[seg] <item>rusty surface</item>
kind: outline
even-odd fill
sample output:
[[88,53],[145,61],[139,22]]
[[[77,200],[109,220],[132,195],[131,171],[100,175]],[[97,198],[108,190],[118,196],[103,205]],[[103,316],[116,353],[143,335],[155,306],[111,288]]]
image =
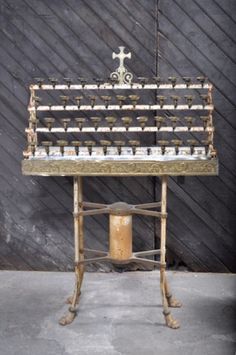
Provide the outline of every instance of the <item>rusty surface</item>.
[[110,227],[109,228],[109,256],[114,259],[119,260],[125,260],[131,258],[132,254],[132,215],[122,216],[110,215],[109,222]]

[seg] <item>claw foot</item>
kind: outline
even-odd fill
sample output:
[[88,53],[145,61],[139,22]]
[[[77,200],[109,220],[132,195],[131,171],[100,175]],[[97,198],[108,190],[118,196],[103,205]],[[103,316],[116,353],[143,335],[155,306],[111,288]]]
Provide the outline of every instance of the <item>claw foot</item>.
[[63,326],[67,325],[72,323],[76,315],[76,312],[73,312],[69,311],[68,313],[59,320],[59,324]]
[[166,325],[170,328],[174,329],[178,329],[180,326],[179,322],[173,318],[171,314],[167,314],[169,315],[165,315]]

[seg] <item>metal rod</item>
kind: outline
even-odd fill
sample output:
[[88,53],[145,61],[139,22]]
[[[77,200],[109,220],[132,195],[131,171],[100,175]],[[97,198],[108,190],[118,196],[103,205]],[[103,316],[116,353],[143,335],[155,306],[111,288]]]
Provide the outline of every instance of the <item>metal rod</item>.
[[76,264],[79,260],[80,238],[80,229],[78,215],[79,211],[80,213],[79,201],[80,203],[79,183],[79,179],[81,179],[77,176],[75,176],[74,179],[74,236],[75,254],[75,262]]
[[87,105],[81,105],[79,109],[77,105],[66,105],[68,106],[58,105],[48,106],[41,105],[36,108],[37,107],[30,107],[29,106],[28,111],[77,111],[81,110],[84,111],[92,111],[101,110],[105,111],[116,110],[122,111],[120,110],[132,110],[130,111],[139,110],[199,110],[206,111],[213,110],[214,108],[213,104],[202,106],[204,105],[197,104],[199,105],[192,105],[191,108],[187,105],[179,105],[176,107],[173,105],[162,105],[164,106],[156,105],[136,105],[134,110],[134,105],[107,105],[109,106],[101,105],[93,105],[95,106]]
[[162,186],[161,205],[161,211],[162,215],[161,220],[161,243],[160,247],[161,251],[161,258],[160,260],[163,265],[165,265],[166,249],[166,222],[167,202],[167,179],[168,179],[166,175],[165,174],[162,178]]
[[160,254],[160,249],[154,249],[156,250],[152,250],[137,252],[136,252],[132,254],[136,257],[141,256],[147,256],[156,255]]
[[[171,126],[166,126],[158,128],[159,127],[153,126],[147,126],[142,129],[141,127],[137,126],[130,126],[129,128],[129,132],[173,132],[173,127]],[[83,127],[83,131],[84,133],[95,132],[110,132],[108,133],[117,132],[126,132],[126,128],[122,126],[118,127],[113,127],[112,132],[109,127],[103,127],[105,126],[101,127],[97,127],[96,131],[94,127]],[[201,126],[195,126],[190,128],[186,126],[178,126],[175,128],[175,132],[214,132],[214,127],[208,127],[205,129]],[[65,132],[64,128],[60,127],[53,127],[50,131],[48,128],[44,127],[37,127],[35,132],[48,133],[61,133]],[[81,132],[81,130],[77,127],[68,127],[67,132],[67,133],[74,132]],[[27,134],[32,129],[26,128],[25,131]]]
[[135,207],[140,209],[145,208],[145,209],[159,207],[161,206],[161,201],[159,202],[148,203],[135,205]]
[[[137,83],[129,84],[117,84],[113,85],[106,83],[102,84],[87,84],[83,85],[71,84],[68,88],[68,85],[61,85],[57,84],[57,85],[42,84],[41,86],[37,85],[32,85],[33,90],[69,90],[95,90],[99,89],[104,90],[111,89],[109,90],[120,89],[173,89],[173,88],[172,84],[159,84],[161,85],[153,84],[146,84],[142,85]],[[191,84],[187,86],[186,84],[176,84],[174,88],[177,89],[206,89],[210,88],[213,84],[207,83],[202,86],[201,84]]]
[[83,279],[84,266],[80,264],[84,261],[84,254],[83,247],[84,243],[83,238],[83,216],[78,215],[82,208],[82,178],[76,175],[74,178],[73,190],[74,200],[74,235],[75,257],[75,283],[73,295],[70,299],[71,299],[71,305],[66,315],[59,320],[59,324],[64,325],[70,324],[74,319],[76,315],[76,305],[78,301],[80,295],[80,291]]
[[169,309],[168,294],[167,295],[168,287],[166,277],[166,223],[167,201],[167,179],[169,178],[165,174],[162,178],[162,194],[161,199],[162,203],[161,208],[162,215],[163,215],[161,219],[161,243],[160,248],[161,252],[160,257],[160,284],[162,300],[163,308],[163,312],[166,322],[166,323],[169,327],[174,329],[179,328],[179,323],[173,317]]
[[127,258],[121,259],[114,258],[109,256],[109,254],[106,256],[98,257],[94,258],[84,259],[84,260],[77,263],[77,265],[82,265],[90,263],[105,261],[110,262],[114,264],[127,264],[133,262],[141,264],[145,266],[160,266],[160,263],[161,262],[152,260],[136,257],[135,254],[134,254]]
[[[162,216],[161,221],[161,240],[160,247],[161,251],[160,258],[161,265],[160,272],[160,285],[162,300],[163,307],[163,311],[165,318],[167,325],[170,314],[170,310],[169,312],[168,304],[165,291],[165,266],[166,260],[165,262],[166,254],[166,218]],[[161,212],[166,215],[167,207],[167,177],[166,175],[162,177],[162,182],[161,203],[162,201],[161,208]]]
[[[79,217],[79,260],[84,260],[84,232],[83,217],[81,214]],[[77,177],[78,193],[78,213],[82,211],[83,209],[83,192],[82,177],[80,176]],[[83,267],[79,268],[80,282],[80,288],[82,283],[84,271],[84,267],[82,266]]]

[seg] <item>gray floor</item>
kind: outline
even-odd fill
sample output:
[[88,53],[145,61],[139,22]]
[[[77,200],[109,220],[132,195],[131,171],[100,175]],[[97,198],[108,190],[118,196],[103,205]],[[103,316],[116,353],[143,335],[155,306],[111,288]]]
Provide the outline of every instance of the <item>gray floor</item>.
[[173,315],[182,322],[179,330],[168,329],[164,324],[161,305],[159,287],[159,271],[101,274],[103,273],[86,273],[84,281],[79,313],[73,324],[66,327],[59,326],[57,320],[65,312],[67,307],[64,303],[72,288],[74,276],[70,273],[23,272],[1,271],[0,276],[0,355],[7,355],[64,355],[68,354],[90,355],[94,354],[109,355],[131,354],[138,355],[179,355],[234,355],[236,347],[235,304],[235,295],[236,275],[208,274],[172,272],[168,273],[169,279],[176,296],[183,302],[184,306],[180,309],[173,310]]

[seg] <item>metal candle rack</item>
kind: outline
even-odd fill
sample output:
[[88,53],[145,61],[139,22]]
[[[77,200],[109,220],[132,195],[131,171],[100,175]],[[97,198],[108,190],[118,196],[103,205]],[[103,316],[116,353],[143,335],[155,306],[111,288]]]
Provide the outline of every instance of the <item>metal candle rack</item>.
[[[60,324],[65,325],[72,322],[76,314],[76,306],[79,300],[85,264],[104,261],[120,264],[133,262],[148,266],[156,266],[160,268],[160,284],[164,315],[167,325],[171,328],[178,328],[179,324],[172,316],[169,308],[182,306],[172,295],[166,277],[166,230],[167,208],[167,176],[204,175],[218,175],[218,162],[213,144],[214,128],[212,118],[213,107],[212,98],[212,87],[203,76],[194,80],[188,77],[180,79],[171,76],[166,84],[158,76],[151,79],[139,78],[136,83],[132,81],[133,77],[124,66],[124,59],[131,58],[131,53],[125,53],[124,47],[119,47],[119,54],[113,53],[113,59],[119,58],[119,67],[110,76],[109,80],[96,79],[91,85],[85,78],[79,78],[79,84],[74,84],[70,78],[64,78],[65,84],[59,84],[56,78],[49,78],[49,83],[45,83],[43,79],[37,77],[37,84],[30,85],[29,126],[26,130],[29,145],[24,152],[24,159],[22,163],[22,170],[24,175],[57,176],[74,176],[74,214],[75,269],[76,279],[73,296],[68,300],[71,304],[67,314],[60,319]],[[123,202],[117,202],[109,205],[82,201],[82,176],[99,176],[160,176],[162,184],[161,193],[161,201],[137,205],[133,205]],[[132,217],[137,214],[160,218],[161,228],[160,249],[137,252],[132,252]],[[86,215],[109,214],[109,252],[84,249],[83,220]],[[59,104],[56,98],[52,105],[45,101],[38,93],[59,93]],[[113,138],[116,133],[123,134],[128,132],[131,136],[134,132],[140,139],[121,140]],[[155,144],[143,144],[142,139],[147,132],[155,135]],[[82,113],[79,117],[62,117],[58,123],[57,114],[73,114],[77,112]],[[156,94],[153,102],[145,102],[144,93]],[[40,135],[51,135],[52,139],[40,140]],[[159,255],[159,261],[149,259],[145,257]],[[38,117],[46,112],[48,114],[42,120]],[[99,134],[106,134],[105,139],[99,139]],[[69,142],[68,138],[71,134],[74,138]],[[89,139],[83,138],[90,133]],[[91,257],[85,259],[85,253]],[[92,135],[98,140],[91,140]]]

